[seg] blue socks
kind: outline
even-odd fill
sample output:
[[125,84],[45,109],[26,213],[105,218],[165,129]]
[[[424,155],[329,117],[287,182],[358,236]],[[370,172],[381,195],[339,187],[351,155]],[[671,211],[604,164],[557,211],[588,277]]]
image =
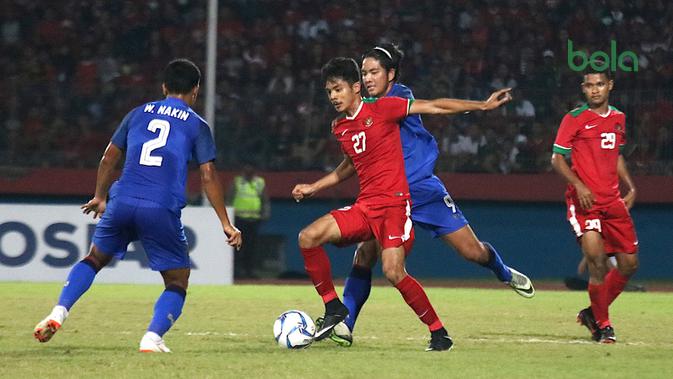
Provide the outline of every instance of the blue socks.
[[168,286],[160,296],[155,304],[153,317],[147,330],[155,333],[160,336],[163,336],[172,326],[176,322],[182,311],[186,296],[186,292],[183,288],[175,286]]
[[486,246],[490,253],[490,257],[488,262],[486,264],[482,264],[482,266],[490,269],[496,276],[500,281],[505,282],[510,282],[512,278],[512,275],[509,269],[503,262],[497,251],[495,249],[490,243],[481,241]]
[[90,287],[95,278],[97,271],[92,264],[88,260],[84,259],[73,266],[70,272],[62,290],[58,301],[58,305],[62,306],[69,310],[77,301]]
[[353,266],[351,271],[345,282],[343,297],[343,303],[349,309],[349,314],[344,322],[352,332],[359,313],[369,296],[371,288],[371,269],[360,266]]

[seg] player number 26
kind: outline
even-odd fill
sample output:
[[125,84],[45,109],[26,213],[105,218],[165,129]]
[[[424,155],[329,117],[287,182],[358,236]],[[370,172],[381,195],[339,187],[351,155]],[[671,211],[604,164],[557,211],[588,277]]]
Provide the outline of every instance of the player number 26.
[[358,133],[353,135],[351,139],[354,143],[353,147],[356,153],[359,154],[365,151],[366,149],[366,135],[364,131]]
[[150,155],[153,151],[166,145],[168,136],[170,131],[170,125],[168,121],[157,119],[152,119],[146,129],[154,133],[159,129],[159,135],[143,144],[142,147],[139,163],[146,166],[162,166],[163,157]]
[[601,148],[606,149],[614,149],[616,144],[616,134],[614,133],[601,133]]

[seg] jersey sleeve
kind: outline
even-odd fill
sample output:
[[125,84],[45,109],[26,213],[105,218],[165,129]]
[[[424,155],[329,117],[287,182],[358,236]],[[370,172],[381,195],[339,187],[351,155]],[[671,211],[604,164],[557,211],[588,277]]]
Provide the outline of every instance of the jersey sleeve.
[[215,160],[216,156],[216,150],[214,142],[209,126],[205,123],[201,123],[197,137],[195,143],[193,153],[194,160],[200,165],[207,162]]
[[377,102],[382,111],[383,116],[388,120],[397,121],[402,119],[408,115],[409,109],[413,100],[409,99],[405,99],[400,97],[385,97],[378,100]]
[[113,144],[122,150],[126,150],[127,143],[127,139],[129,128],[130,120],[135,110],[133,110],[127,114],[121,122],[114,133],[111,139],[111,143]]
[[566,115],[562,120],[553,145],[553,152],[565,155],[570,153],[573,146],[573,141],[577,133],[577,124],[574,117],[570,114],[566,114]]

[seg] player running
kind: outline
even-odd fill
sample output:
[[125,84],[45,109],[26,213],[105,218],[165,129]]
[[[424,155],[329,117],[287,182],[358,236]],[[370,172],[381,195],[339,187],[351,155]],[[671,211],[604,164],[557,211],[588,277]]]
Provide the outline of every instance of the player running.
[[[567,113],[561,123],[553,147],[552,166],[568,183],[566,192],[567,218],[586,258],[590,275],[588,290],[591,305],[577,314],[577,321],[588,328],[594,340],[603,343],[613,343],[617,340],[609,318],[608,307],[623,290],[631,276],[636,272],[638,265],[638,242],[633,222],[629,212],[636,198],[636,190],[623,157],[620,153],[626,142],[625,114],[609,104],[609,96],[614,84],[609,75],[609,71],[602,72],[588,71],[583,77],[582,90],[587,100],[586,104]],[[626,184],[628,191],[625,197],[621,198],[619,187],[620,178]],[[609,269],[608,255],[615,255],[618,267]],[[571,153],[572,169],[568,165],[565,156]]]
[[400,292],[405,300],[431,332],[431,341],[426,351],[438,351],[451,349],[453,343],[431,304],[423,288],[405,269],[405,259],[411,248],[414,237],[410,213],[411,207],[408,183],[404,171],[404,161],[400,138],[399,121],[410,114],[430,113],[449,114],[467,110],[492,109],[511,99],[508,89],[498,91],[486,102],[459,101],[451,99],[417,100],[392,97],[377,99],[364,99],[360,96],[361,86],[360,67],[352,58],[334,58],[322,68],[322,77],[330,101],[338,112],[344,113],[332,122],[332,132],[339,142],[345,154],[344,159],[334,171],[311,184],[297,184],[291,193],[297,202],[326,188],[333,186],[357,173],[359,181],[360,192],[354,204],[331,212],[315,221],[300,232],[299,243],[306,269],[325,305],[325,315],[322,325],[316,333],[315,340],[327,338],[334,327],[348,316],[349,309],[340,301],[333,284],[329,260],[322,246],[328,242],[339,245],[374,239],[381,245],[381,258],[384,275]]
[[[40,342],[48,342],[62,325],[76,301],[89,289],[97,273],[114,258],[123,259],[129,243],[139,239],[145,249],[151,269],[160,272],[164,280],[165,290],[155,303],[153,317],[139,347],[140,352],[171,352],[164,342],[163,337],[180,315],[184,304],[190,271],[187,241],[180,218],[181,210],[185,205],[185,187],[188,161],[193,156],[199,166],[202,186],[221,223],[229,245],[239,248],[242,242],[241,234],[230,222],[226,213],[223,193],[214,164],[215,147],[208,124],[190,108],[196,101],[201,74],[197,66],[189,60],[179,59],[169,63],[164,72],[163,92],[166,99],[141,105],[127,114],[112,137],[99,164],[95,195],[90,201],[82,206],[84,213],[103,217],[96,226],[90,253],[72,268],[56,305],[48,316],[36,325],[33,336]],[[121,178],[111,186],[115,168],[125,151],[125,163]]]
[[[478,264],[491,270],[499,280],[508,285],[523,297],[530,298],[534,296],[534,287],[527,276],[505,265],[495,248],[490,243],[479,241],[469,224],[439,178],[432,173],[439,153],[435,138],[424,128],[420,115],[411,114],[400,121],[400,131],[405,164],[405,171],[409,185],[412,203],[411,218],[415,226],[419,226],[431,232],[435,238],[440,238],[467,260]],[[349,315],[344,322],[336,327],[330,338],[342,346],[350,346],[352,342],[352,334],[358,315],[369,295],[371,287],[371,269],[376,263],[380,248],[376,240],[369,240],[359,245],[355,253],[352,269],[346,280],[343,295],[344,303],[349,310]],[[397,96],[408,99],[414,99],[411,89],[399,83],[400,65],[403,55],[397,46],[387,43],[370,49],[363,55],[362,76],[368,95],[374,98]],[[474,110],[470,101],[454,100],[455,113]],[[495,92],[489,100],[498,96],[499,92]],[[485,107],[478,110],[494,109]]]

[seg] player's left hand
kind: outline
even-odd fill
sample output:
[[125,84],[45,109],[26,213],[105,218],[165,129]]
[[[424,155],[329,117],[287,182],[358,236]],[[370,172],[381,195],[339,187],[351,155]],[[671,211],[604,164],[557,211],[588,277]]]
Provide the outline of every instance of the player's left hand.
[[292,195],[296,202],[298,202],[304,199],[305,198],[311,197],[315,193],[315,189],[312,185],[308,184],[297,184],[292,191]]
[[636,190],[632,188],[623,199],[628,210],[629,209],[630,210],[633,206],[635,202],[636,196]]
[[95,219],[101,216],[105,212],[106,206],[106,200],[95,197],[88,202],[80,207],[83,211],[84,214],[88,214],[94,212],[93,218]]
[[228,238],[227,243],[231,246],[235,247],[236,250],[240,250],[243,241],[241,232],[235,226],[231,225],[226,225],[222,227],[225,234]]
[[512,96],[510,92],[511,92],[512,88],[506,88],[498,90],[492,93],[489,97],[484,103],[484,110],[491,110],[496,108],[512,100]]

